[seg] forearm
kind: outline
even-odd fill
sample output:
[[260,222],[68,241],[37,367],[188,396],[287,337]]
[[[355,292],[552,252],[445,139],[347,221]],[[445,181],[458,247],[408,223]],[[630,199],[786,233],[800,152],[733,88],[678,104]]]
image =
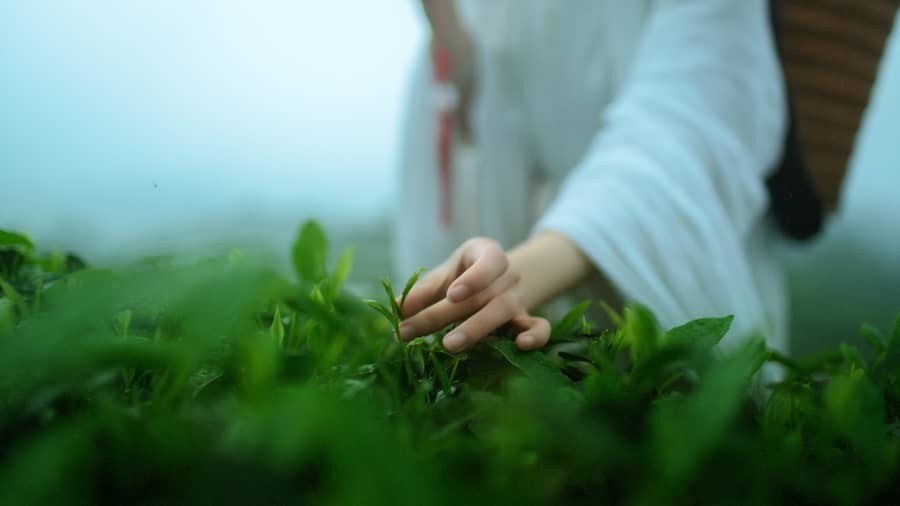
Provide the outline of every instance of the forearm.
[[566,291],[570,290],[595,273],[594,267],[581,250],[563,234],[552,231],[545,231],[535,236],[508,252],[510,270],[517,273],[520,280],[517,290],[523,306],[530,310],[535,308]]

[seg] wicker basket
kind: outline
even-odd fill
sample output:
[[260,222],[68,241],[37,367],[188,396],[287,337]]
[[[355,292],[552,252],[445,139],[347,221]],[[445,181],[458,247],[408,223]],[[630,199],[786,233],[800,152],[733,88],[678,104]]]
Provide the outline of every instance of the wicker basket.
[[815,190],[827,210],[834,210],[838,204],[840,190],[860,126],[879,67],[887,38],[893,26],[900,0],[773,0],[773,9],[777,36],[790,97],[793,117],[792,134],[800,159],[811,177]]

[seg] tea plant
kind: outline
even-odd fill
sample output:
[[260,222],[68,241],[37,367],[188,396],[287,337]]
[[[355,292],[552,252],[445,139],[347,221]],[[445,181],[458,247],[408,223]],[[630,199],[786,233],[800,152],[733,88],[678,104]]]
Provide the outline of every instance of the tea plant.
[[[848,345],[811,357],[789,358],[767,349],[758,338],[726,354],[715,347],[731,327],[731,317],[703,319],[663,330],[647,309],[634,305],[619,313],[605,308],[616,329],[598,328],[584,317],[588,302],[578,305],[554,325],[550,347],[540,352],[520,352],[501,328],[499,338],[458,356],[444,350],[438,335],[402,343],[397,336],[403,302],[421,272],[414,273],[397,297],[390,279],[383,282],[386,301],[363,301],[344,289],[355,253],[348,249],[330,266],[327,235],[313,222],[302,225],[291,252],[297,280],[286,279],[268,266],[239,252],[203,260],[155,259],[116,269],[88,269],[75,256],[40,254],[22,234],[0,233],[0,504],[171,503],[458,504],[894,504],[900,495],[900,322],[889,334],[865,325],[861,334],[869,350]],[[781,381],[759,385],[762,366],[784,368]]]

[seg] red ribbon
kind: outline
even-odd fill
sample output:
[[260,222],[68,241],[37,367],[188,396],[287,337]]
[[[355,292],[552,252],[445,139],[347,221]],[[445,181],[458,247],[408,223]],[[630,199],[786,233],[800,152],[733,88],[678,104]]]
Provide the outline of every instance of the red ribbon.
[[[440,222],[445,228],[449,228],[452,221],[452,149],[455,115],[454,108],[443,104],[438,114],[438,122],[436,134],[437,161],[439,188]],[[432,51],[433,82],[440,88],[448,88],[452,86],[451,78],[452,66],[449,52],[445,47],[433,46]]]

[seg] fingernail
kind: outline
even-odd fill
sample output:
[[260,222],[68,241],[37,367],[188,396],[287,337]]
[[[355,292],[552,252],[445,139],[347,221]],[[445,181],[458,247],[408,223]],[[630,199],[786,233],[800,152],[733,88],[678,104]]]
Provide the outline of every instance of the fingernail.
[[399,328],[400,334],[400,338],[405,341],[412,339],[417,336],[415,334],[416,332],[413,326],[406,323],[401,323]]
[[534,336],[530,335],[524,335],[519,338],[520,342],[520,345],[527,348],[530,348],[534,346],[536,342]]
[[469,289],[467,285],[457,285],[448,290],[448,298],[452,301],[460,301],[466,298],[469,293]]
[[444,347],[451,351],[455,351],[461,349],[464,345],[466,341],[466,335],[460,331],[455,331],[444,337],[443,341]]

